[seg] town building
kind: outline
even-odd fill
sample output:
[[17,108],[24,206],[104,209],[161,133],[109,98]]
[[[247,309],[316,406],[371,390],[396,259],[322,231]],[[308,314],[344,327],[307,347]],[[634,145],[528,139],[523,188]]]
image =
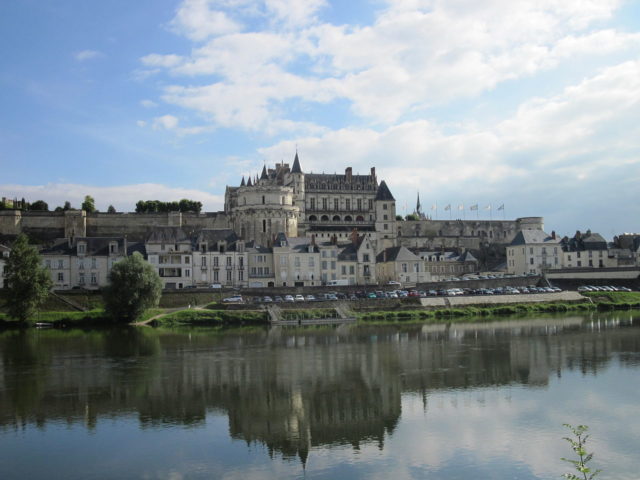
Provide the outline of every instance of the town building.
[[528,229],[520,231],[506,249],[507,265],[507,272],[510,274],[520,275],[531,274],[537,275],[542,274],[544,270],[555,268],[561,268],[563,255],[560,240],[553,231],[551,235],[539,229]]
[[453,251],[448,251],[442,250],[438,251],[426,250],[418,250],[417,254],[425,263],[425,268],[426,272],[430,273],[432,280],[437,281],[455,277],[459,277],[478,272],[479,268],[479,261],[468,251],[464,251],[460,253]]

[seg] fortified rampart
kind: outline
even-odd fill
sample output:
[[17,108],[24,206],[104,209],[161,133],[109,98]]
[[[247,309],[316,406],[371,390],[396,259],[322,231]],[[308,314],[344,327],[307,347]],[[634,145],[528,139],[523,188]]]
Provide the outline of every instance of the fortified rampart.
[[493,244],[509,244],[520,230],[529,229],[544,229],[543,217],[523,217],[513,220],[426,220],[398,222],[398,236],[400,245],[415,248],[452,248],[479,249],[482,245]]
[[23,233],[30,235],[41,241],[51,240],[55,238],[78,236],[88,236],[93,237],[126,235],[130,240],[143,241],[153,228],[161,226],[178,226],[190,230],[198,230],[204,228],[229,228],[228,216],[221,212],[202,213],[198,214],[189,212],[143,213],[87,213],[81,210],[71,210],[60,212],[24,212],[16,210],[0,211],[0,234],[7,235],[16,235]]

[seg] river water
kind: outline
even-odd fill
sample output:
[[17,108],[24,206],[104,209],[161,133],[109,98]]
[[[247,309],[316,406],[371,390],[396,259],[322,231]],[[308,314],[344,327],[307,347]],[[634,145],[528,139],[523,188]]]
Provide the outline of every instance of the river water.
[[571,470],[559,457],[574,457],[563,437],[568,433],[562,423],[588,424],[592,435],[587,449],[596,453],[592,464],[604,471],[599,479],[640,479],[640,313],[622,313],[490,321],[481,324],[354,326],[290,329],[283,328],[222,331],[211,329],[166,330],[149,328],[79,331],[37,330],[0,332],[0,479],[214,479],[312,478],[317,479],[554,479]]

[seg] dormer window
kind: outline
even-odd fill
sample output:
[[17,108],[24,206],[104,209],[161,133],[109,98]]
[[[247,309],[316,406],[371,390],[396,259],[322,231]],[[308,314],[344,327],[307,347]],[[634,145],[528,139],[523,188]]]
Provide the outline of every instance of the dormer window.
[[114,254],[117,253],[117,243],[115,242],[111,242],[109,246],[109,252],[110,254]]
[[78,243],[77,249],[78,253],[78,254],[82,254],[82,255],[86,253],[86,244],[84,243]]

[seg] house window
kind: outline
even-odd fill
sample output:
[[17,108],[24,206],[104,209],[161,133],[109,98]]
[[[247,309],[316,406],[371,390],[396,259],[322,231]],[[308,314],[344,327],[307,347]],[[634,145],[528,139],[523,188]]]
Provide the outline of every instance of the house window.
[[227,282],[231,282],[232,280],[232,271],[230,270],[228,271],[227,272]]
[[97,258],[92,258],[91,261],[91,268],[93,269],[97,268],[96,259]]
[[58,260],[58,269],[60,269],[64,268],[63,265],[63,260]]
[[363,262],[369,262],[370,260],[369,254],[363,254]]
[[346,267],[347,266],[343,265],[341,267],[341,273],[342,275],[346,275],[347,269],[346,271]]
[[78,244],[78,253],[80,254],[84,254],[85,252],[85,244]]
[[93,272],[91,275],[91,284],[93,285],[97,285],[98,281],[97,280],[97,273]]
[[315,210],[315,198],[311,198],[310,201],[310,210]]
[[231,267],[232,265],[232,258],[230,257],[226,257],[226,265],[227,267]]
[[242,268],[244,267],[244,257],[239,257],[238,262],[239,260],[239,267]]
[[204,256],[202,257],[201,258],[201,265],[202,267],[206,267],[207,262],[205,261],[207,260],[205,256]]
[[322,201],[322,208],[323,210],[327,210],[327,198],[323,198]]
[[219,280],[219,273],[216,269],[213,273],[213,278],[214,282],[218,282]]
[[530,258],[530,264],[533,265],[534,263],[534,259],[532,258]]
[[78,261],[78,269],[83,270],[84,268],[84,260],[80,259]]
[[110,244],[110,253],[116,253],[116,244]]
[[334,199],[334,210],[337,211],[339,210],[339,199],[335,198],[337,199]]
[[184,271],[185,273],[185,277],[190,277],[190,271],[189,269],[185,269]]
[[58,272],[57,276],[57,280],[60,282],[63,282],[64,280],[64,273],[62,272]]
[[402,271],[403,273],[407,273],[408,269],[407,270],[407,265],[408,264],[404,263],[402,265]]
[[384,230],[388,230],[388,224],[383,224],[383,228]]
[[267,203],[265,201],[265,196],[262,196],[262,204],[263,204]]
[[45,260],[45,264],[46,268],[49,268],[50,270],[51,266],[51,260]]
[[388,208],[388,204],[384,203],[383,206],[383,210],[387,210]]
[[352,210],[351,209],[350,199],[346,199],[345,202],[345,210],[350,211],[348,210]]
[[280,265],[282,266],[286,266],[287,264],[287,257],[283,256],[281,256],[280,259]]
[[85,283],[85,276],[84,274],[80,274],[79,277],[79,283],[80,285],[84,285]]
[[308,265],[309,267],[313,267],[315,266],[314,257],[309,257],[308,261]]
[[239,281],[243,281],[244,280],[243,275],[244,272],[243,271],[239,271],[238,274],[238,279]]
[[354,275],[355,273],[355,267],[352,265],[350,265],[349,268],[349,273],[350,275]]
[[295,258],[294,256],[294,266],[296,267],[300,267],[300,257],[296,256]]

